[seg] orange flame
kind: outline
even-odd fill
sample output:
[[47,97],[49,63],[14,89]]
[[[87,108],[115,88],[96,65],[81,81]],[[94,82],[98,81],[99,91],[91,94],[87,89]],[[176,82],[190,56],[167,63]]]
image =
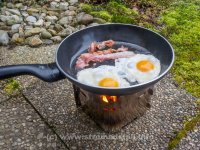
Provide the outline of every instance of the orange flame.
[[104,95],[100,96],[103,102],[104,101],[106,103],[112,102],[116,102],[117,100],[117,96],[109,96]]

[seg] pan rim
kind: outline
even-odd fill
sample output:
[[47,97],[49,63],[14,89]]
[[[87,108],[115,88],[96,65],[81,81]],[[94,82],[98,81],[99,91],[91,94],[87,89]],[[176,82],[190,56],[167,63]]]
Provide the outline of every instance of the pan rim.
[[[86,88],[91,88],[99,90],[112,90],[112,91],[116,90],[116,91],[129,89],[142,87],[143,86],[153,83],[158,80],[165,76],[172,67],[174,63],[175,59],[175,54],[174,50],[172,46],[166,38],[158,33],[149,29],[139,26],[130,24],[116,23],[108,23],[104,24],[98,25],[87,27],[85,28],[77,31],[71,34],[62,40],[62,41],[58,46],[56,52],[56,64],[58,68],[67,78],[68,79],[74,83],[74,82],[79,84],[80,85],[88,87]],[[155,34],[163,39],[170,47],[172,54],[172,60],[170,64],[166,70],[161,74],[157,77],[153,79],[148,81],[149,82],[140,83],[126,87],[120,88],[121,87],[113,88],[105,87],[93,86],[82,83],[75,78],[73,77],[62,69],[63,68],[59,65],[58,58],[58,52],[63,42],[68,38],[69,38],[75,34],[76,34],[81,31],[84,30],[92,28],[99,26],[109,26],[112,25],[120,25],[134,27],[149,31]]]

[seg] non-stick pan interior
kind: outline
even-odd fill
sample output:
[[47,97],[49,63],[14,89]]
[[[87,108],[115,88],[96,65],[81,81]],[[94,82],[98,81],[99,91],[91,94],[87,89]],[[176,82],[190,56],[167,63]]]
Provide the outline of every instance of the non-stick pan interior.
[[57,63],[63,73],[71,80],[75,77],[74,74],[74,66],[73,64],[75,59],[82,53],[87,50],[89,45],[94,41],[98,41],[98,42],[107,40],[112,39],[112,40],[126,43],[125,46],[129,44],[131,46],[137,46],[146,50],[147,50],[157,58],[160,60],[161,66],[161,76],[172,65],[174,57],[173,50],[171,46],[163,37],[152,31],[136,26],[120,24],[105,24],[107,25],[103,25],[95,26],[81,30],[71,35],[64,39],[62,43],[60,45],[57,52]]

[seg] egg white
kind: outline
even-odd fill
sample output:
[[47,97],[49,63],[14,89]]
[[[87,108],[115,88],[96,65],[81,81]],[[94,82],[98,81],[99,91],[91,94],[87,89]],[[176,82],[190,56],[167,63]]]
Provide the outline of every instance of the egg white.
[[119,83],[119,87],[127,87],[131,85],[124,79],[121,77],[119,72],[120,70],[114,66],[103,65],[96,68],[92,68],[84,69],[80,71],[77,73],[77,77],[78,81],[79,81],[85,84],[93,86],[99,86],[99,83],[102,79],[107,78],[111,78],[115,80]]
[[[117,66],[127,74],[128,75],[126,75],[129,82],[133,82],[130,80],[134,79],[138,81],[136,82],[142,83],[147,82],[153,79],[159,75],[161,69],[160,62],[159,60],[152,55],[137,54],[134,56],[129,58],[121,59],[121,58],[115,61],[115,65]],[[144,60],[147,60],[151,62],[154,66],[155,67],[151,70],[147,72],[143,72],[138,69],[137,67],[137,63]]]

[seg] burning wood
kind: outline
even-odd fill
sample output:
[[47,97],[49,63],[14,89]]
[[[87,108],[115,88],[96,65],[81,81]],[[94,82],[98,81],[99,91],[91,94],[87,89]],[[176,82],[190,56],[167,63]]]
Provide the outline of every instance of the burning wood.
[[109,132],[115,132],[119,131],[122,127],[126,125],[135,119],[143,115],[150,107],[150,98],[153,93],[153,89],[149,88],[140,92],[131,94],[131,95],[116,96],[102,95],[97,95],[93,93],[90,93],[81,89],[75,87],[75,94],[77,106],[81,106],[86,113],[99,125],[106,131]]
[[101,95],[100,97],[103,102],[107,103],[112,102],[116,102],[117,100],[117,96],[111,96]]

